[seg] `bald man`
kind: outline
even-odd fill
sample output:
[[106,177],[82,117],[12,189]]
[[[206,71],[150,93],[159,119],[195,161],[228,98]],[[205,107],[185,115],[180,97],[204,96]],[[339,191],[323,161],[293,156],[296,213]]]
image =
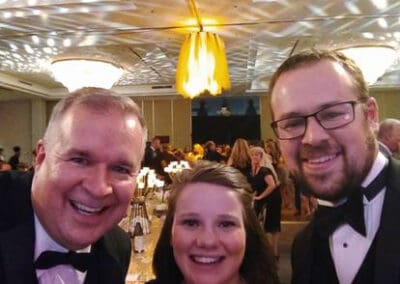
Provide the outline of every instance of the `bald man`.
[[400,120],[391,118],[389,118],[382,121],[379,126],[379,130],[377,135],[379,142],[379,149],[384,155],[388,157],[393,156],[398,158],[400,154]]

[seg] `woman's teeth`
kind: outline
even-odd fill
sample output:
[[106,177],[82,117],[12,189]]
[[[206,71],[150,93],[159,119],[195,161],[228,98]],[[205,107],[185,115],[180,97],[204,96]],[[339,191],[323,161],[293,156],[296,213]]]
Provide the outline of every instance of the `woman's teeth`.
[[196,256],[192,257],[192,259],[196,262],[204,264],[210,264],[218,262],[221,260],[221,257],[203,257],[205,256],[199,257],[194,257]]

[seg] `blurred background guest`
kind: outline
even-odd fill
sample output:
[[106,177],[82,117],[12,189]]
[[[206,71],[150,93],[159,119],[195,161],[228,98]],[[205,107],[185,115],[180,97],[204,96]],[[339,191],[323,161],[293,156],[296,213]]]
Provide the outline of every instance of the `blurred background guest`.
[[272,139],[267,139],[264,145],[264,149],[267,155],[271,157],[271,160],[272,164],[276,170],[278,167],[279,161],[281,157],[281,153],[280,152],[279,147],[276,141]]
[[392,156],[396,158],[400,158],[400,120],[389,118],[381,121],[379,125],[379,130],[377,136],[379,143],[379,150],[387,157]]
[[214,141],[210,140],[206,142],[205,147],[206,152],[204,158],[202,159],[206,160],[218,162],[222,162],[224,161],[224,157],[218,152],[217,151],[216,145]]
[[162,145],[162,151],[159,153],[160,167],[161,170],[159,174],[166,183],[169,184],[171,183],[171,179],[168,173],[165,172],[164,169],[166,167],[173,161],[177,161],[177,159],[174,153],[171,145],[167,143],[166,143]]
[[221,144],[216,146],[216,151],[221,154],[221,155],[223,158],[225,163],[226,163],[231,154],[231,146],[228,144]]
[[21,150],[20,146],[14,146],[13,149],[14,153],[10,158],[8,162],[8,163],[11,167],[12,170],[18,170],[18,167],[20,163],[19,159],[20,157]]
[[5,163],[6,159],[5,161],[4,150],[3,148],[0,148],[0,162],[1,162]]
[[173,151],[173,149],[171,145],[167,143],[166,143],[162,145],[162,150],[159,155],[162,167],[163,168],[167,166],[171,161],[176,161],[177,159]]
[[190,151],[187,155],[186,160],[190,162],[192,164],[198,161],[199,160],[203,159],[204,155],[204,149],[199,143],[195,143],[193,146],[192,151]]
[[249,150],[249,146],[246,140],[242,138],[238,138],[234,143],[234,144],[231,150],[231,154],[228,159],[227,164],[229,166],[231,166],[237,169],[248,178],[249,178],[251,169],[251,159]]
[[142,164],[143,167],[148,167],[155,170],[158,173],[162,172],[161,171],[160,155],[161,149],[161,143],[159,137],[155,136],[151,141],[150,144],[146,145],[146,147],[144,157]]
[[265,218],[263,218],[263,227],[269,238],[272,245],[274,254],[277,259],[279,259],[279,234],[281,230],[281,195],[278,187],[279,183],[275,171],[271,166],[267,167],[263,162],[265,153],[262,147],[250,147],[251,161],[251,170],[250,181],[254,194],[254,208],[257,216],[259,216],[264,207],[266,210]]
[[183,151],[184,150],[177,148],[179,149],[174,149],[174,155],[176,160],[179,161],[186,160],[186,156]]

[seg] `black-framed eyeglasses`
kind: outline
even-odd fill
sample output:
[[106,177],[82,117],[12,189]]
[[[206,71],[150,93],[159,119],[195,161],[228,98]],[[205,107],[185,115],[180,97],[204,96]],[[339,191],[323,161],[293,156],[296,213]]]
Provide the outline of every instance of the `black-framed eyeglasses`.
[[354,101],[345,101],[347,102],[342,102],[322,108],[316,112],[305,116],[297,116],[283,119],[272,122],[271,125],[278,139],[287,140],[298,138],[304,135],[306,130],[309,117],[314,117],[321,127],[327,130],[331,130],[343,127],[354,121],[355,112],[354,107],[358,102]]

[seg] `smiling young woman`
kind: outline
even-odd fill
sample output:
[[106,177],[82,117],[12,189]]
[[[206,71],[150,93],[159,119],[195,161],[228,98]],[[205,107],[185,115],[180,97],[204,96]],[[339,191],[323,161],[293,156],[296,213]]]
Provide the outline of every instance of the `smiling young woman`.
[[217,163],[200,161],[191,169],[184,170],[172,183],[173,191],[168,201],[169,207],[164,225],[156,247],[153,262],[153,270],[157,278],[148,283],[161,283],[176,284],[180,283],[193,284],[237,284],[248,283],[255,284],[278,283],[276,265],[271,248],[258,222],[252,207],[251,189],[245,177],[236,169]]

